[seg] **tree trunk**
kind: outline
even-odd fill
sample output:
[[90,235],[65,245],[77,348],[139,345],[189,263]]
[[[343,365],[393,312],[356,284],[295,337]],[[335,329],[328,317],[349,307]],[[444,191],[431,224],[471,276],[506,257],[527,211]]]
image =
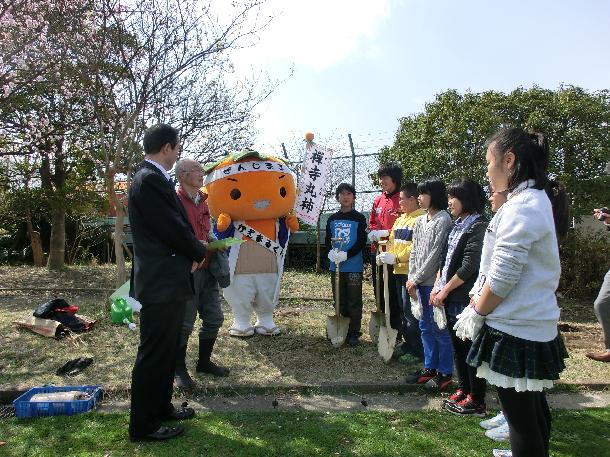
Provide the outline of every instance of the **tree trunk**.
[[33,256],[34,263],[36,267],[44,267],[46,264],[46,260],[44,257],[41,240],[40,233],[33,228],[31,212],[29,209],[26,209],[26,220],[28,236],[30,240]]
[[124,208],[122,202],[116,202],[116,215],[114,237],[114,245],[117,270],[117,287],[120,287],[126,280],[126,268],[123,247],[124,223]]
[[48,268],[51,270],[58,270],[64,268],[65,252],[65,224],[66,212],[65,208],[52,208],[52,217],[50,243],[50,249],[48,261]]

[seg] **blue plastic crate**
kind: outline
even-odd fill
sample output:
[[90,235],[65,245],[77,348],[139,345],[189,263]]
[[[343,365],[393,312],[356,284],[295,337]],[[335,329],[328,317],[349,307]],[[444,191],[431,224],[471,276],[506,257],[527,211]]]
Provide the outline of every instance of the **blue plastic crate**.
[[[93,386],[56,386],[34,387],[13,401],[16,416],[20,418],[43,417],[62,415],[73,415],[89,411],[94,407],[101,398],[102,390],[98,384]],[[32,396],[39,393],[47,393],[73,391],[75,390],[90,393],[92,398],[84,400],[65,401],[55,402],[30,402]]]

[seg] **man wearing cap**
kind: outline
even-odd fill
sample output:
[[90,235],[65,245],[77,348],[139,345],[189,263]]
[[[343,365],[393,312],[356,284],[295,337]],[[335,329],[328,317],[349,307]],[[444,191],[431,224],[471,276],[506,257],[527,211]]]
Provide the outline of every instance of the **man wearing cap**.
[[129,434],[132,441],[152,441],[169,439],[181,435],[185,429],[181,426],[161,426],[162,421],[187,419],[194,416],[193,408],[175,409],[171,402],[176,357],[185,310],[186,302],[193,297],[192,274],[205,258],[206,248],[196,238],[176,194],[168,172],[176,161],[180,146],[178,131],[168,125],[160,124],[147,129],[143,141],[145,160],[136,167],[129,193],[129,217],[132,230],[134,252],[131,293],[142,305],[140,316],[140,343],[132,374]]
[[[219,289],[219,284],[209,267],[211,261],[223,261],[217,257],[226,255],[220,252],[208,253],[212,256],[207,256],[202,266],[193,273],[195,297],[187,302],[180,342],[176,359],[176,367],[175,378],[177,387],[184,389],[191,389],[195,385],[186,368],[186,356],[188,340],[193,330],[197,314],[201,317],[202,323],[199,333],[199,356],[196,368],[197,372],[210,374],[223,377],[229,375],[229,370],[212,362],[210,358],[217,338],[218,332],[223,323],[224,319],[220,304]],[[199,163],[192,159],[181,159],[176,163],[175,174],[180,184],[176,192],[178,197],[186,212],[188,219],[197,239],[206,244],[210,241],[210,234],[211,226],[209,209],[206,201],[208,196],[200,190],[203,185],[203,171]]]

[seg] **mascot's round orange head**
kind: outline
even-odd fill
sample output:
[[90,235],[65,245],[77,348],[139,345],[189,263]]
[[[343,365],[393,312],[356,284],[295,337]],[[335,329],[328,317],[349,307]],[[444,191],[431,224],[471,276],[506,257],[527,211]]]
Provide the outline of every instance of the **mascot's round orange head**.
[[296,196],[296,188],[293,175],[286,163],[279,159],[247,149],[229,156],[206,168],[206,175],[204,183],[208,197],[207,202],[211,215],[217,219],[220,214],[226,214],[233,220],[248,220],[275,219],[288,215],[293,208]]

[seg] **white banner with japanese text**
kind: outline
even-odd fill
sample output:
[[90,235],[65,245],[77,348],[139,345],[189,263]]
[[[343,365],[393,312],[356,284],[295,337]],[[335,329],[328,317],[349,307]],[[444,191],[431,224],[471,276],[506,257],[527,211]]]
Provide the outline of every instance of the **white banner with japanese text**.
[[298,195],[295,207],[296,215],[304,222],[310,225],[316,225],[318,221],[324,200],[324,193],[326,182],[330,172],[330,163],[332,155],[332,150],[309,141],[306,147],[306,153],[302,171],[299,178],[298,189]]

